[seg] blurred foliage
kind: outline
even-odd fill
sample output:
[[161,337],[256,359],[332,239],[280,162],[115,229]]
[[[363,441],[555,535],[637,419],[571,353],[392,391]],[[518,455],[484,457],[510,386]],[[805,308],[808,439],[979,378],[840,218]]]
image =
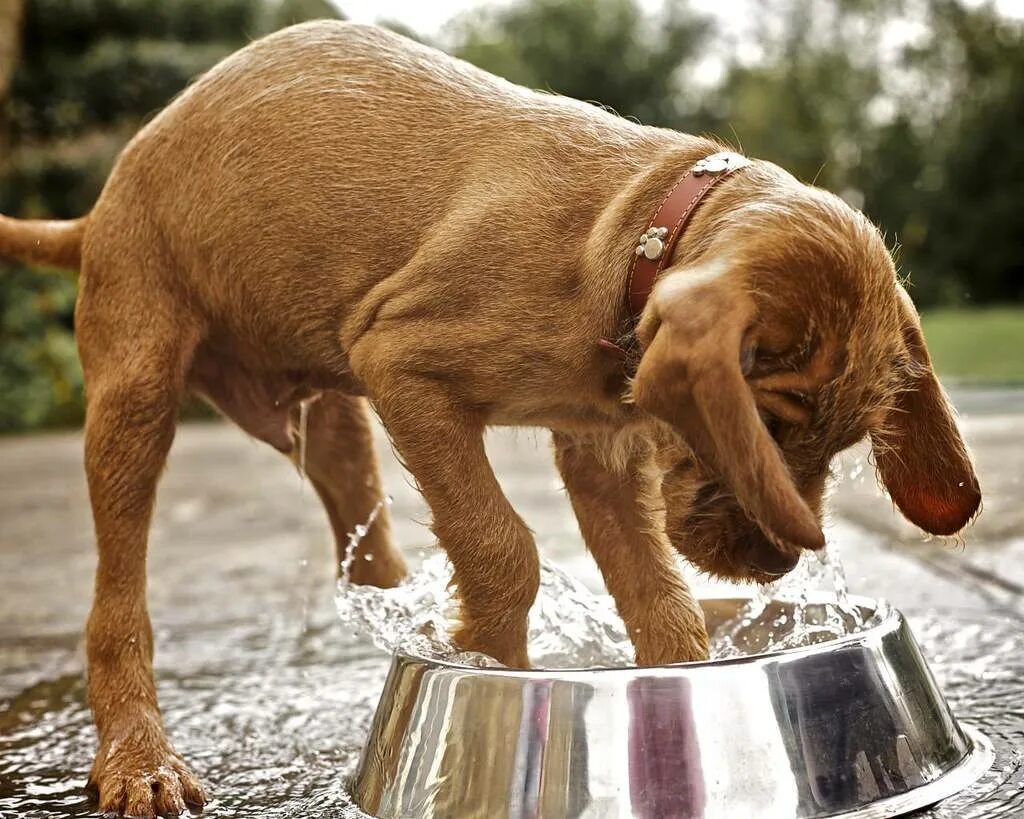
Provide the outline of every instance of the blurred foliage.
[[[985,5],[964,6],[959,0],[762,0],[726,24],[695,12],[687,0],[669,0],[653,15],[633,0],[517,0],[461,14],[444,29],[439,45],[512,81],[599,103],[640,121],[695,132],[712,132],[841,194],[883,226],[921,305],[1024,301],[1024,145],[1024,28]],[[0,212],[29,217],[71,217],[88,211],[123,143],[198,73],[256,36],[297,21],[337,14],[327,0],[0,0]],[[73,279],[53,272],[0,264],[0,431],[74,422],[81,415],[81,377],[72,343]],[[947,341],[968,328],[946,320]],[[10,44],[20,30],[20,56],[16,63]],[[1020,313],[998,313],[1002,328]],[[398,22],[388,25],[416,37]]]
[[[0,212],[25,217],[72,217],[87,212],[98,195],[119,150],[144,121],[157,112],[193,78],[253,38],[288,24],[314,18],[338,16],[326,0],[27,0],[23,7],[11,0],[0,0],[0,115],[4,124],[0,160]],[[0,432],[75,423],[82,417],[82,378],[73,341],[74,278],[62,273],[0,263]],[[17,24],[20,16],[20,52],[7,95],[3,94],[6,64],[13,56],[5,44],[4,24]]]
[[600,104],[649,124],[678,123],[697,102],[691,95],[680,71],[700,57],[702,40],[711,30],[711,21],[692,12],[687,2],[668,0],[660,14],[645,14],[634,0],[533,0],[491,10],[478,10],[453,20],[449,33],[454,42],[453,53],[523,86],[547,90]]

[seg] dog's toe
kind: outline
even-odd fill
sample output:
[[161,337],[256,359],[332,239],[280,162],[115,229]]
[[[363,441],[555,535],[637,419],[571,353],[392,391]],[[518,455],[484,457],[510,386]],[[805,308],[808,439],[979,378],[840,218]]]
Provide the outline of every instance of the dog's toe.
[[96,780],[90,783],[90,788],[95,791],[98,796],[99,810],[102,816],[106,818],[124,816],[127,798],[127,780],[121,776],[106,777],[103,781]]
[[177,778],[182,790],[182,795],[184,803],[190,807],[200,809],[204,806],[207,800],[207,796],[199,781],[186,766],[182,762],[178,762],[176,769]]
[[182,780],[176,771],[166,770],[157,773],[151,786],[155,812],[159,815],[179,816],[185,809],[184,789]]
[[159,786],[156,782],[151,782],[148,777],[139,776],[128,779],[126,790],[125,816],[134,819],[149,819],[157,814],[156,797]]

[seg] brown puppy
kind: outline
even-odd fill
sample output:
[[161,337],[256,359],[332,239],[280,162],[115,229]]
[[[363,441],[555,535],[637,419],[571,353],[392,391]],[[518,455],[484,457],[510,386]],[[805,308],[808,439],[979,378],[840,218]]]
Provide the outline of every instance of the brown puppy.
[[[712,573],[761,580],[790,569],[801,549],[821,545],[821,500],[831,457],[870,434],[882,479],[906,516],[930,532],[953,533],[973,516],[980,497],[972,466],[925,352],[916,313],[900,288],[882,238],[861,214],[762,161],[721,181],[702,203],[645,309],[635,335],[635,367],[605,352],[595,341],[629,334],[625,276],[638,236],[676,178],[720,145],[676,132],[639,126],[584,103],[520,89],[452,58],[377,28],[322,22],[289,29],[253,44],[214,68],[141,131],[125,149],[91,215],[68,224],[0,220],[0,253],[82,269],[76,334],[87,381],[86,465],[100,554],[87,638],[90,696],[101,743],[91,777],[103,810],[144,817],[204,801],[200,786],[164,737],[151,666],[152,638],[145,597],[147,533],[157,482],[173,437],[179,400],[189,390],[202,395],[251,434],[290,454],[297,403],[311,394],[309,469],[341,543],[380,495],[363,397],[368,396],[433,510],[433,528],[453,563],[462,610],[456,641],[513,665],[526,666],[526,616],[538,586],[538,558],[530,532],[505,498],[485,456],[482,434],[488,425],[537,425],[553,429],[557,459],[583,531],[645,665],[706,657],[707,639],[700,612],[674,565],[673,547]],[[375,559],[355,561],[358,582],[395,585],[405,571],[382,519],[360,547]]]

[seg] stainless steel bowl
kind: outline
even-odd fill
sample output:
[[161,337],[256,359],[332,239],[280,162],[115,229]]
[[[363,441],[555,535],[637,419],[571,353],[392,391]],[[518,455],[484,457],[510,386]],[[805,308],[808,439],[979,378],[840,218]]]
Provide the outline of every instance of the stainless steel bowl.
[[[365,812],[386,819],[411,818],[642,817],[646,819],[808,819],[820,817],[889,817],[932,804],[972,784],[992,764],[992,748],[976,730],[957,722],[943,698],[903,617],[893,609],[864,631],[808,647],[721,661],[661,667],[523,671],[471,668],[408,655],[395,655],[354,784],[355,800]],[[711,628],[739,612],[744,600],[712,600],[703,604]],[[760,621],[792,620],[792,603],[775,601]],[[875,601],[852,598],[865,617],[875,612]],[[747,643],[757,647],[757,634],[747,634]],[[813,620],[818,602],[805,609]]]

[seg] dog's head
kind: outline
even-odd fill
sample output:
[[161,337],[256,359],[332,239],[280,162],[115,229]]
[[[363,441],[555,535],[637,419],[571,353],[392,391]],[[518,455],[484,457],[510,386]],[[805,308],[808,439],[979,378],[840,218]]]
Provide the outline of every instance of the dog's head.
[[678,549],[699,568],[720,576],[762,582],[793,569],[802,550],[822,547],[821,513],[832,457],[870,435],[876,467],[891,497],[909,520],[932,534],[952,534],[970,520],[980,504],[979,485],[950,407],[934,375],[915,308],[897,280],[895,268],[881,235],[866,218],[833,195],[802,185],[771,164],[758,163],[740,173],[709,200],[687,232],[686,246],[663,274],[643,314],[638,333],[644,352],[631,387],[635,404],[673,427],[685,446],[668,448],[670,462],[663,486],[668,534]]

